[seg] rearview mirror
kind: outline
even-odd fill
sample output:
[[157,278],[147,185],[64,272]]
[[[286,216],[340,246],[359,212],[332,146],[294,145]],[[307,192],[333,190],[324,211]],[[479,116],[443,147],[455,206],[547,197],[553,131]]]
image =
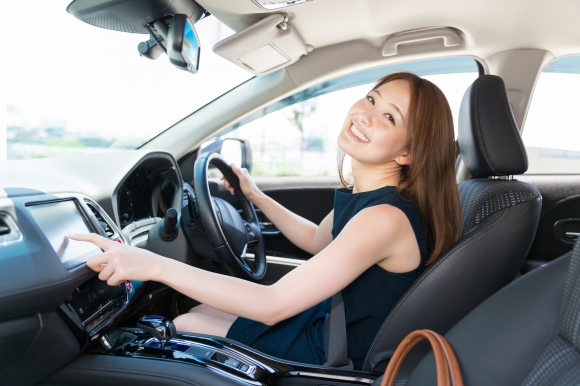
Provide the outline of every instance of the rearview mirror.
[[200,49],[200,44],[197,34],[193,25],[189,20],[186,15],[178,14],[173,17],[167,36],[167,54],[171,63],[180,69],[194,73],[197,73],[199,67]]

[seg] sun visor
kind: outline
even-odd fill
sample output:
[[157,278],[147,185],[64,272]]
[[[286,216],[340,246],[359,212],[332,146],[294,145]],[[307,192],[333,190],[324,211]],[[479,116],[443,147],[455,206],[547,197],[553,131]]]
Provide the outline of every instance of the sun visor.
[[257,75],[264,75],[292,64],[299,60],[302,55],[306,55],[312,51],[312,47],[306,45],[298,34],[287,22],[287,18],[280,14],[274,14],[247,28],[217,43],[213,48],[214,53]]

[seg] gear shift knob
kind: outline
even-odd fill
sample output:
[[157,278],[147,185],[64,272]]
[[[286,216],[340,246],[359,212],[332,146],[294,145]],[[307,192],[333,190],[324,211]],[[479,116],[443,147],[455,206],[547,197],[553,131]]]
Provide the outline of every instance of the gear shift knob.
[[160,230],[160,235],[162,239],[166,241],[170,241],[174,239],[177,235],[177,230],[178,212],[173,208],[169,208],[167,211],[163,221],[163,226]]
[[160,342],[164,342],[176,336],[176,328],[173,322],[167,318],[161,316],[153,315],[148,315],[140,318],[137,322],[137,326],[143,330],[150,333]]

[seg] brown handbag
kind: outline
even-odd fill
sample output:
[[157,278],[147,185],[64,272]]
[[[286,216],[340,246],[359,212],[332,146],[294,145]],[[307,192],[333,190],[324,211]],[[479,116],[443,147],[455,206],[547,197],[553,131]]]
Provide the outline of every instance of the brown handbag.
[[464,385],[460,367],[456,356],[452,348],[445,338],[439,334],[430,330],[425,329],[423,330],[416,330],[412,332],[400,343],[389,362],[382,379],[380,386],[394,386],[399,371],[403,361],[412,348],[418,343],[424,339],[428,339],[432,347],[434,353],[437,373],[437,386],[462,386]]

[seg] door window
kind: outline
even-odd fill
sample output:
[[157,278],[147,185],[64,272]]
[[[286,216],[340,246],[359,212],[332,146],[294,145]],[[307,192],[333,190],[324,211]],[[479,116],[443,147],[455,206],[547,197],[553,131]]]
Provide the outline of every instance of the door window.
[[337,166],[337,149],[336,140],[348,111],[354,102],[366,95],[378,79],[390,73],[400,71],[410,71],[431,81],[440,87],[449,101],[454,118],[455,129],[460,103],[466,89],[479,76],[477,63],[471,58],[458,57],[406,63],[377,68],[349,75],[317,85],[271,105],[261,110],[230,128],[222,137],[247,139],[251,145],[253,156],[253,165],[252,174],[256,176],[329,176],[338,175]]
[[569,56],[556,59],[547,65],[542,71],[537,81],[522,135],[527,150],[529,166],[527,174],[555,174],[580,173],[580,126],[577,112],[580,101],[580,56]]

